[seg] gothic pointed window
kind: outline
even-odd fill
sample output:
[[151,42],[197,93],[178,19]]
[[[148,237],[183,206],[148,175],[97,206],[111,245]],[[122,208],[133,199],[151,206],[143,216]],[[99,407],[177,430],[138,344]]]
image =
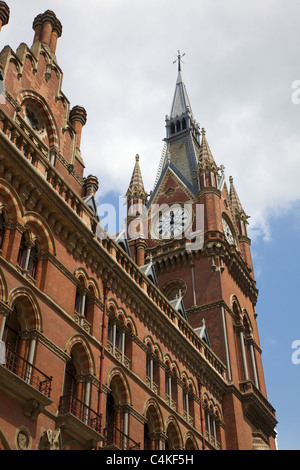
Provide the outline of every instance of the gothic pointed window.
[[27,237],[25,233],[23,233],[20,244],[17,262],[20,267],[23,268],[24,268],[26,260],[26,251],[27,251],[26,247]]
[[37,242],[31,242],[29,238],[29,234],[26,232],[24,232],[21,239],[20,245],[17,262],[20,267],[29,273],[31,277],[35,278],[36,274],[38,259],[38,251]]
[[4,335],[3,339],[4,341],[9,347],[12,351],[17,352],[18,350],[19,345],[20,341],[21,327],[18,318],[18,313],[16,307],[15,307],[12,312],[9,316],[7,322],[6,320]]
[[69,395],[75,393],[76,377],[76,370],[75,366],[73,362],[73,357],[66,365],[64,383],[64,390],[63,395]]
[[115,404],[113,396],[110,392],[107,396],[106,407],[106,412],[105,427],[111,427],[115,425],[115,417],[116,419],[115,412]]
[[86,304],[86,294],[82,292],[81,288],[79,286],[76,291],[75,304],[75,311],[79,313],[80,315],[85,316],[86,316],[87,309]]
[[28,259],[28,264],[27,269],[31,277],[35,278],[36,274],[37,265],[38,261],[38,250],[36,244],[34,244],[30,249],[30,251]]
[[151,442],[149,435],[149,428],[146,422],[144,425],[144,450],[151,450],[150,442]]

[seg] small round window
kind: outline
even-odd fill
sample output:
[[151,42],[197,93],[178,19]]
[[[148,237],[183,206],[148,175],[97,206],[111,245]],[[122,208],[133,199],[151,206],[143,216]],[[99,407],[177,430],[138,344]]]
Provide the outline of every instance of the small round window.
[[35,132],[42,136],[46,132],[44,119],[38,106],[33,103],[27,103],[25,106],[25,111],[26,119],[28,123],[33,129]]

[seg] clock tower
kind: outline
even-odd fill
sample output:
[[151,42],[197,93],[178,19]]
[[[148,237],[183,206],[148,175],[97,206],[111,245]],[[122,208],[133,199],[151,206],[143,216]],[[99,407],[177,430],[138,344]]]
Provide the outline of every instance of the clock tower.
[[252,434],[251,439],[265,444],[274,438],[274,417],[259,406],[259,400],[245,400],[243,394],[252,389],[267,404],[267,399],[258,333],[256,306],[258,292],[252,266],[250,246],[251,242],[247,234],[248,217],[243,209],[231,176],[227,185],[224,167],[217,165],[207,140],[205,129],[201,129],[194,116],[182,75],[180,54],[178,54],[178,75],[170,115],[166,116],[166,137],[154,187],[148,198],[149,231],[145,253],[145,261],[153,264],[160,290],[170,302],[180,299],[185,311],[185,317],[194,330],[204,339],[211,349],[225,364],[228,387],[222,397],[224,418],[227,429],[227,448],[243,448],[245,433]]

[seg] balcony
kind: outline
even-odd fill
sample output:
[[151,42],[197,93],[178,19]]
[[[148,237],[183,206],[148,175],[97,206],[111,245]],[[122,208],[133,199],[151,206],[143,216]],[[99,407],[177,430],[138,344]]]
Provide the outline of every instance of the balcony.
[[5,350],[0,368],[0,389],[8,395],[12,397],[24,405],[24,414],[34,420],[43,409],[46,406],[52,403],[50,397],[51,391],[52,377],[49,377],[10,348],[2,342],[2,350]]
[[113,425],[104,429],[104,435],[103,450],[140,450],[140,443],[137,443],[124,433]]
[[270,436],[275,437],[276,433],[274,429],[277,423],[275,410],[264,396],[251,380],[246,380],[248,381],[240,382],[239,387],[242,396],[241,399],[244,413],[251,422],[255,425],[257,429],[261,429],[267,437]]
[[84,445],[90,448],[95,447],[96,443],[104,439],[101,433],[101,425],[102,416],[98,414],[84,403],[77,398],[72,393],[68,395],[60,397],[59,409],[58,411],[57,426],[67,433],[80,441]]

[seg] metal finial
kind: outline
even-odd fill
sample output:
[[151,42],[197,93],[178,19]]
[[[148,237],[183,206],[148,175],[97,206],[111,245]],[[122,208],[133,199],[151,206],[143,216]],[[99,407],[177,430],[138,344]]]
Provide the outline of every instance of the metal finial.
[[181,55],[179,49],[177,52],[177,59],[174,61],[173,62],[174,65],[178,60],[178,72],[182,71],[181,70],[181,62],[184,63],[182,60],[182,57],[186,56],[185,55],[185,53]]

